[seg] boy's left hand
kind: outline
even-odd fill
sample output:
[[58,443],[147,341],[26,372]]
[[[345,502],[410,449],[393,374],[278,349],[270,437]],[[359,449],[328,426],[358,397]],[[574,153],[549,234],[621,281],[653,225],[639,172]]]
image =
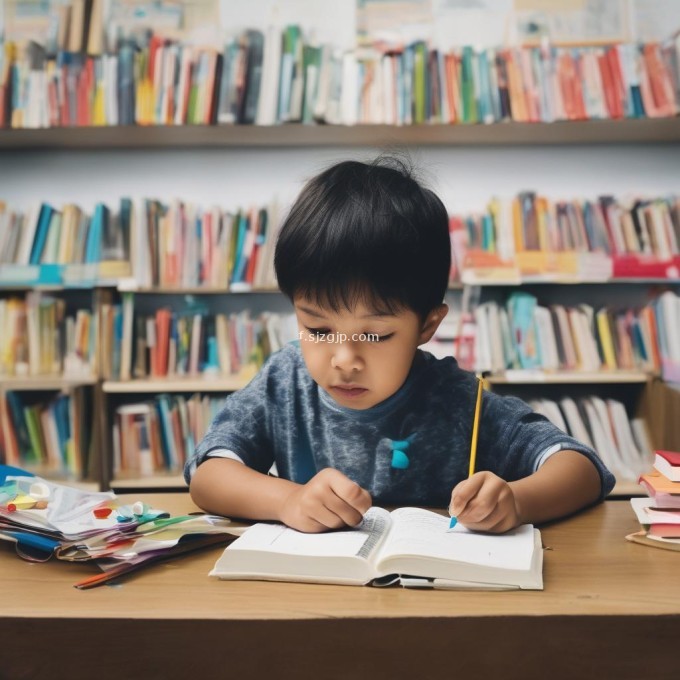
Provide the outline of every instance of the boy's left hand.
[[457,517],[458,521],[468,529],[498,533],[507,531],[521,524],[519,513],[512,489],[508,483],[493,473],[486,471],[480,471],[461,482],[453,489],[449,509],[451,515]]

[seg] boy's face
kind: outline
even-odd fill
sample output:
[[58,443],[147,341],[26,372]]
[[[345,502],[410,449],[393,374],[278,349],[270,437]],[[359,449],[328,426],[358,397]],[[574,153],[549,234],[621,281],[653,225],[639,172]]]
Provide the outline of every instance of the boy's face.
[[380,314],[359,302],[353,309],[342,309],[337,312],[325,307],[321,307],[307,299],[295,296],[294,303],[298,323],[301,351],[310,375],[341,406],[362,410],[377,405],[395,393],[403,384],[410,370],[417,347],[430,339],[448,310],[445,304],[430,312],[423,324],[415,312],[405,309],[393,314]]

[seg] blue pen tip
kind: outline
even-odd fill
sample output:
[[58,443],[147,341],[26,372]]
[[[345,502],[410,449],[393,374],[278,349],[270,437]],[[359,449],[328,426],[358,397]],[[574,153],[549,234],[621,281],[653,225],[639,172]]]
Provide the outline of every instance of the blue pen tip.
[[449,529],[451,529],[455,527],[458,521],[456,517],[451,517],[450,520]]

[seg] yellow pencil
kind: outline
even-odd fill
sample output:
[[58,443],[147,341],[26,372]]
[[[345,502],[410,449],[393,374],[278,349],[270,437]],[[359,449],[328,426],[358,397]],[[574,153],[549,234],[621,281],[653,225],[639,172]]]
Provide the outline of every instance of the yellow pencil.
[[476,402],[474,415],[472,435],[470,450],[469,471],[468,476],[470,477],[474,474],[476,461],[477,444],[481,407],[483,387],[483,380],[478,376],[478,386]]
[[[477,377],[478,383],[477,394],[473,421],[473,425],[470,449],[469,468],[468,477],[471,477],[475,472],[477,444],[481,407],[483,388],[483,379],[479,376]],[[450,520],[449,529],[452,529],[457,523],[457,517],[452,516]]]

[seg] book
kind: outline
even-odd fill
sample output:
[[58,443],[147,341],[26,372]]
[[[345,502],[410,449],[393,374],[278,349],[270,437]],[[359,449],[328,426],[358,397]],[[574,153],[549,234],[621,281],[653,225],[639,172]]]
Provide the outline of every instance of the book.
[[675,452],[660,450],[655,450],[654,468],[670,480],[674,482],[680,482],[680,452]]
[[469,531],[459,524],[450,531],[448,517],[424,509],[400,508],[391,512],[375,507],[369,510],[358,528],[315,534],[302,533],[280,524],[257,523],[224,550],[210,574],[223,580],[259,580],[356,585],[400,585],[448,589],[543,589],[541,534],[530,525],[523,525],[504,534],[495,535]]
[[644,487],[649,496],[655,500],[658,507],[673,508],[680,508],[680,483],[671,481],[657,471],[653,471],[646,474],[641,475],[638,482]]

